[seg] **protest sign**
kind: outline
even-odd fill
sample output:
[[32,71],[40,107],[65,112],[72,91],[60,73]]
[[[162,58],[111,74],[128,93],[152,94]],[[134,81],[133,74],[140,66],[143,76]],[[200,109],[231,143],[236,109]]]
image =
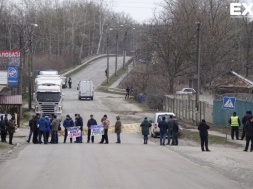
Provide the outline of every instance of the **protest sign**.
[[91,134],[92,136],[97,135],[104,135],[104,126],[102,125],[92,125],[91,128]]
[[67,129],[68,133],[68,137],[72,138],[75,137],[80,137],[81,135],[81,133],[80,126],[75,126],[77,127],[68,127]]

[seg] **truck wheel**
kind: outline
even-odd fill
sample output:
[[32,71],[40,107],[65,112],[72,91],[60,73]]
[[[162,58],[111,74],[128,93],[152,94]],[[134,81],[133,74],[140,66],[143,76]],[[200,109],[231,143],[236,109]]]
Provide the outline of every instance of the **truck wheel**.
[[81,100],[81,97],[77,98],[80,100]]
[[93,97],[91,97],[91,100],[93,100]]

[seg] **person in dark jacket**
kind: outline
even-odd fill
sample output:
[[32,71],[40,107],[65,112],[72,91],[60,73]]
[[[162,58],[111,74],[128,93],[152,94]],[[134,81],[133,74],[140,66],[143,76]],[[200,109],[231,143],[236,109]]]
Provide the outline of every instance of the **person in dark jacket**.
[[69,88],[71,88],[72,82],[71,76],[70,78],[69,76],[68,85],[69,83]]
[[247,111],[246,114],[242,119],[243,126],[243,130],[241,138],[241,140],[244,140],[245,134],[246,123],[249,122],[252,115],[252,112],[251,111]]
[[142,129],[142,134],[144,137],[144,144],[147,144],[148,142],[149,129],[152,125],[147,119],[147,117],[145,117],[145,118],[141,124],[140,126]]
[[[63,123],[63,127],[65,128],[64,143],[66,143],[66,138],[67,140],[68,133],[67,129],[70,127],[73,127],[74,125],[74,123],[72,119],[69,115],[66,115],[66,118]],[[72,143],[72,138],[70,138],[70,143]]]
[[1,142],[7,142],[6,139],[7,130],[6,129],[6,124],[4,120],[3,115],[1,115],[0,124],[1,138]]
[[16,130],[15,123],[15,117],[14,116],[8,121],[7,128],[9,135],[9,144],[13,145],[12,141],[14,133],[15,133],[15,128]]
[[174,117],[173,115],[173,120],[172,135],[172,145],[178,145],[178,133],[179,129],[178,122],[175,115]]
[[159,129],[160,127],[160,145],[165,145],[166,136],[168,128],[168,124],[165,120],[165,117],[162,117],[162,122],[161,120],[158,124]]
[[51,122],[48,116],[45,116],[45,118],[48,123],[48,127],[46,129],[46,134],[47,142],[49,142],[49,137],[51,130]]
[[46,120],[45,116],[43,116],[38,120],[37,125],[39,129],[39,144],[42,144],[42,140],[41,139],[43,135],[43,140],[44,144],[47,144],[48,143],[46,135],[47,128],[51,126],[48,124],[47,118]]
[[54,144],[58,144],[58,129],[60,122],[59,124],[59,120],[58,120],[56,115],[53,115],[51,120],[51,124],[49,125],[51,125],[51,129],[52,133],[51,141],[50,143]]
[[244,151],[247,152],[248,150],[250,140],[251,142],[251,146],[250,150],[252,153],[253,149],[253,116],[251,116],[250,121],[246,123],[245,132],[246,130],[246,145]]
[[174,121],[173,120],[173,115],[170,115],[170,117],[168,121],[168,130],[167,134],[168,140],[167,145],[170,145],[170,141],[172,137],[172,130]]
[[37,123],[40,118],[40,114],[37,113],[33,120],[32,126],[33,134],[33,144],[38,144],[38,138],[39,130],[37,124]]
[[122,125],[121,120],[120,122],[120,117],[118,116],[117,115],[116,120],[117,120],[115,124],[115,132],[117,136],[117,142],[116,143],[120,144],[121,142],[120,136]]
[[33,129],[33,123],[34,115],[32,115],[32,117],[29,121],[29,126],[30,130],[29,128],[29,134],[27,142],[28,144],[30,142],[33,132],[32,127]]
[[96,125],[97,125],[97,121],[93,118],[93,115],[90,115],[90,118],[87,123],[88,131],[87,143],[89,143],[90,142],[90,138],[92,143],[94,143],[94,136],[91,136],[91,126]]
[[[204,153],[205,149],[206,149],[207,152],[211,152],[210,151],[208,147],[208,129],[211,128],[207,125],[205,120],[203,119],[199,125],[198,126],[199,133],[201,141],[201,148]],[[205,148],[204,150],[204,146],[205,144]]]
[[127,86],[126,91],[125,99],[128,98],[129,98],[130,90],[129,86],[128,88]]
[[81,114],[75,114],[75,126],[80,126],[81,134],[81,136],[80,137],[76,137],[76,139],[75,143],[82,143],[82,139],[83,125],[83,120],[81,116],[79,115]]

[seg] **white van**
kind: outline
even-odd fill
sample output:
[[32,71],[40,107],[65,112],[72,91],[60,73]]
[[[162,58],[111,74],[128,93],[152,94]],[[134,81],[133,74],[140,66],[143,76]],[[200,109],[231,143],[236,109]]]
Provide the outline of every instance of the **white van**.
[[162,117],[165,117],[166,121],[168,121],[170,116],[172,116],[170,115],[174,116],[176,115],[172,112],[157,112],[159,113],[155,113],[154,119],[151,121],[153,121],[151,129],[151,137],[154,137],[155,138],[159,136],[160,134],[160,130],[158,126],[158,124],[161,120],[162,122]]
[[94,89],[93,82],[91,81],[79,81],[79,83],[77,89],[78,91],[79,89],[78,95],[78,99],[81,100],[83,98],[91,98],[89,99],[93,100],[94,94]]

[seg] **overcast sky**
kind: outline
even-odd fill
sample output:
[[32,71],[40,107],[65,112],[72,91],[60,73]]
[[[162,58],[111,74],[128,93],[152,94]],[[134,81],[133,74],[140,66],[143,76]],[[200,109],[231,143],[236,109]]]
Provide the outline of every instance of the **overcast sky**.
[[129,13],[130,16],[135,20],[139,22],[143,22],[153,17],[153,11],[159,9],[159,3],[163,2],[163,0],[106,0],[112,7],[115,12],[122,12]]

